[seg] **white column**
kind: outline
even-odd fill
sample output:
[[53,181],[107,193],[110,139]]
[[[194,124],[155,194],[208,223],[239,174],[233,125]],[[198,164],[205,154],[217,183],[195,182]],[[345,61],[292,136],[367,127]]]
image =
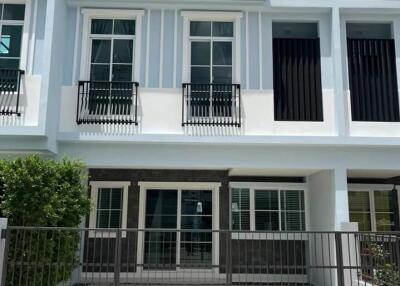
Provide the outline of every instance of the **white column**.
[[340,231],[341,229],[342,223],[349,223],[349,212],[348,197],[347,176],[347,172],[345,168],[337,168],[334,172],[334,201],[331,203],[335,205],[334,206],[335,230]]
[[[358,232],[358,223],[341,223],[341,231],[346,232],[342,236],[342,242],[343,262],[343,266],[348,268],[351,267],[359,267],[361,259],[360,254],[360,249],[356,235],[352,232]],[[358,269],[348,269],[344,271],[344,285],[357,285],[358,273]]]
[[347,106],[345,98],[344,88],[343,73],[343,60],[341,31],[340,10],[337,6],[332,9],[332,45],[333,67],[334,92],[335,104],[335,113],[336,131],[339,136],[346,136],[348,128],[347,124],[348,120],[348,114],[346,106]]
[[[5,273],[3,273],[3,269],[5,261],[5,247],[6,239],[2,239],[0,236],[0,284],[3,278],[6,278],[2,276],[7,274]],[[0,234],[3,230],[7,229],[8,221],[8,219],[4,218],[0,218]]]

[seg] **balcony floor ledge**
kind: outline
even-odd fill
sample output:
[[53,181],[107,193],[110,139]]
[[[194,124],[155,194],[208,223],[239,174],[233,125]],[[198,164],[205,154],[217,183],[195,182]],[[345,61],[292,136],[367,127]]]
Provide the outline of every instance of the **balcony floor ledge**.
[[150,134],[128,135],[85,134],[74,132],[64,132],[58,134],[57,141],[62,142],[100,143],[136,143],[141,144],[145,143],[170,144],[196,144],[245,145],[286,145],[309,146],[324,146],[347,147],[357,146],[358,147],[396,147],[400,148],[400,138],[396,137],[352,137],[330,136],[239,136],[199,136],[172,134]]

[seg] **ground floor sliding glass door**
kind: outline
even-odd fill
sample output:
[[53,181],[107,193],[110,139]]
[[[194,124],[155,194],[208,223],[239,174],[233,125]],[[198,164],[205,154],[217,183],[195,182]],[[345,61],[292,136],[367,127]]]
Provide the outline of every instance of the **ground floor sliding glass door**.
[[216,184],[196,183],[184,183],[180,184],[170,183],[151,183],[147,182],[141,185],[140,200],[140,212],[139,225],[145,229],[140,242],[142,246],[139,250],[138,259],[143,262],[143,271],[161,270],[170,271],[189,269],[212,269],[218,259],[217,251],[218,245],[218,234],[211,231],[219,229],[218,218],[218,194],[219,188]]

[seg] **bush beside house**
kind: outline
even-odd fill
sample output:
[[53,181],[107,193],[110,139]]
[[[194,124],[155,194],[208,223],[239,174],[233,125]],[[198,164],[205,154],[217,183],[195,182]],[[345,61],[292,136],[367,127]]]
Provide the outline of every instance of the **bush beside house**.
[[[0,203],[0,209],[3,215],[9,219],[9,226],[28,227],[61,227],[74,228],[79,226],[82,220],[90,211],[90,201],[87,196],[86,176],[85,167],[81,162],[64,159],[57,161],[44,159],[35,155],[13,160],[0,160],[0,181],[3,188]],[[8,234],[10,239],[8,271],[7,285],[55,285],[69,278],[71,273],[78,263],[77,253],[80,240],[80,233],[75,230],[68,231],[41,229],[34,229],[9,230]],[[26,265],[18,264],[18,261],[31,262]],[[21,276],[24,284],[18,284]]]

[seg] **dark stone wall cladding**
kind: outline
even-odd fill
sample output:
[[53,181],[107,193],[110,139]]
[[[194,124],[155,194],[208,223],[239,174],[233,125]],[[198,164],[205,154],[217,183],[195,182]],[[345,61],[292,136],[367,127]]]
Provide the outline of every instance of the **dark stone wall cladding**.
[[[227,246],[232,248],[232,273],[239,273],[258,274],[262,273],[275,274],[305,274],[306,256],[306,242],[302,241],[256,240],[230,239],[229,234],[223,231],[220,235],[220,263],[219,268],[221,273],[225,273],[228,257],[226,252]],[[96,169],[89,169],[89,181],[131,181],[128,197],[128,209],[127,228],[138,228],[139,204],[139,181],[170,182],[221,182],[220,195],[220,230],[229,230],[229,180],[228,171],[220,170],[178,170]],[[103,237],[100,232],[95,238],[85,237],[85,244],[83,264],[83,272],[113,272],[116,246],[116,239]],[[129,230],[121,240],[121,272],[136,272],[136,262],[137,232]]]

